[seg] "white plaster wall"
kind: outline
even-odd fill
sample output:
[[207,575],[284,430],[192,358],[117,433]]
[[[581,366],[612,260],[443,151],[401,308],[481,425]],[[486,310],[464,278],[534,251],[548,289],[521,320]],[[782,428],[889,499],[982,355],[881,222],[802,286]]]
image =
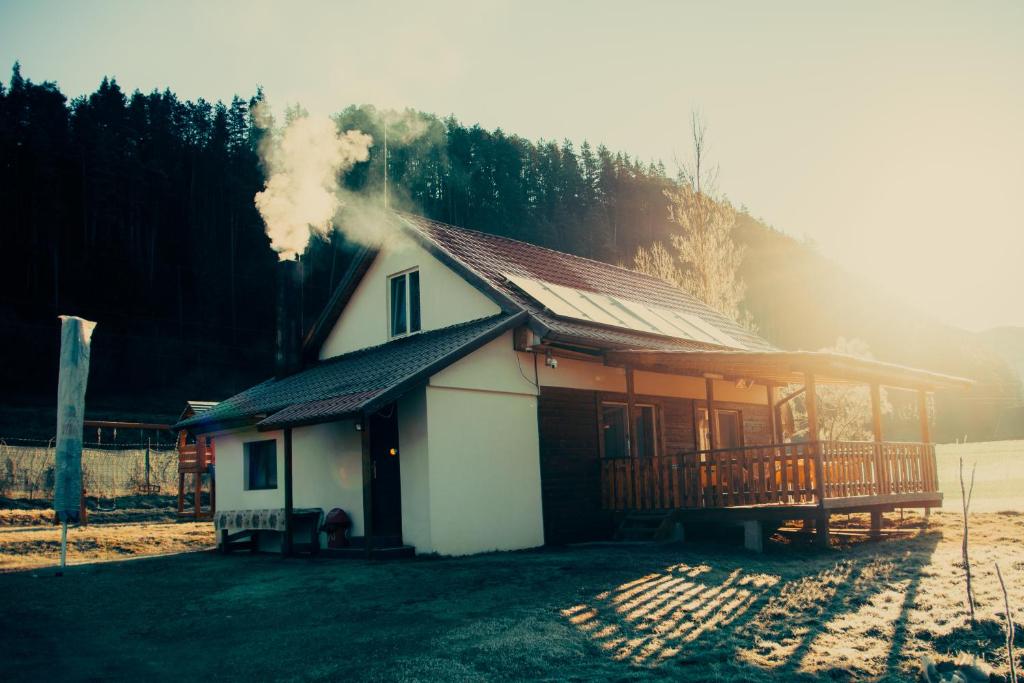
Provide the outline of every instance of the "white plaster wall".
[[[344,508],[353,520],[352,536],[363,534],[361,450],[361,438],[352,421],[293,428],[293,505],[297,508],[321,507],[325,513],[334,507]],[[284,447],[282,431],[261,432],[253,428],[216,433],[216,506],[218,510],[242,510],[284,507]],[[277,443],[277,489],[245,491],[244,464],[244,443],[273,438]],[[261,537],[261,550],[278,551],[281,546],[276,534],[264,533]],[[326,535],[321,535],[321,542],[326,545]]]
[[430,487],[426,390],[424,386],[405,395],[398,401],[397,410],[399,425],[399,458],[401,493],[402,532],[403,542],[416,548],[418,552],[432,552],[430,508]]
[[[352,536],[362,535],[364,530],[362,488],[362,458],[361,433],[355,429],[353,420],[342,421],[294,428],[292,437],[293,491],[293,504],[295,508],[322,508],[325,514],[335,507],[340,507],[348,513],[353,523]],[[283,489],[283,476],[279,473],[279,484]],[[326,535],[322,535],[321,542],[326,545]]]
[[426,389],[429,461],[430,545],[417,550],[448,555],[461,555],[496,550],[512,550],[539,546],[544,543],[541,498],[536,396],[431,386]]
[[430,386],[495,392],[536,394],[537,390],[534,384],[534,373],[533,360],[531,354],[518,354],[514,351],[513,332],[508,331],[479,349],[432,376],[429,382]]
[[[273,508],[284,508],[284,480],[283,439],[281,431],[261,432],[253,428],[214,433],[216,453],[216,509],[221,510],[243,510]],[[276,440],[277,470],[277,489],[245,491],[244,443],[252,441],[270,440]]]
[[[558,357],[558,367],[554,369],[548,368],[540,357],[538,364],[539,384],[545,386],[625,393],[626,388],[624,368],[609,367],[600,363]],[[634,375],[635,393],[658,396],[705,399],[705,382],[704,378],[639,371],[635,371]],[[739,390],[733,382],[722,380],[714,380],[715,400],[720,401],[767,405],[766,386],[756,384],[749,388]],[[529,367],[528,376],[533,377],[533,353],[517,352],[524,370]]]
[[423,332],[500,313],[499,306],[418,245],[404,238],[385,245],[365,274],[320,350],[321,359],[388,342],[388,276],[417,266],[420,272],[421,320]]

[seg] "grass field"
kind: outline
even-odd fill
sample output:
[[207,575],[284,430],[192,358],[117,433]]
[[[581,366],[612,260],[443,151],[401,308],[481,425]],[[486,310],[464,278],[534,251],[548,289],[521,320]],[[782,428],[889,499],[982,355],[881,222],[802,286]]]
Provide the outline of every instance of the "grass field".
[[[72,566],[62,578],[54,577],[58,537],[56,528],[33,526],[32,510],[0,517],[0,596],[0,655],[5,680],[179,679],[182,663],[205,677],[240,679],[331,680],[608,680],[913,680],[925,653],[947,658],[960,650],[984,656],[1001,675],[1008,671],[1001,628],[1003,608],[992,564],[999,561],[1017,609],[1017,622],[1024,622],[1024,468],[1019,459],[1022,442],[939,447],[939,470],[947,505],[924,529],[922,517],[908,512],[903,527],[878,544],[841,536],[842,545],[819,551],[798,535],[776,538],[763,555],[750,555],[734,545],[697,543],[661,546],[603,546],[381,563],[190,552],[213,545],[211,525],[154,521],[128,524],[120,518],[70,531]],[[968,629],[961,569],[957,461],[962,452],[967,467],[978,460],[971,543],[980,625]],[[865,516],[836,516],[836,528],[865,529]],[[1024,650],[1024,629],[1017,627],[1018,655]],[[155,553],[162,557],[102,562]]]
[[1024,511],[1024,441],[1002,441],[986,443],[948,444],[937,446],[936,453],[940,487],[944,495],[944,509],[951,511],[960,510],[961,498],[959,479],[959,459],[963,457],[965,477],[969,483],[972,466],[976,463],[975,487],[971,509],[978,512],[992,512],[1006,510]]
[[975,516],[973,550],[981,626],[967,629],[961,579],[959,517],[938,512],[930,528],[905,537],[820,550],[798,539],[772,543],[766,555],[751,555],[734,546],[708,544],[572,548],[445,559],[380,562],[290,559],[267,555],[199,553],[74,567],[58,579],[50,569],[0,574],[4,606],[0,613],[0,655],[6,680],[179,680],[184,674],[233,680],[657,680],[913,680],[923,654],[946,656],[960,649],[982,654],[1001,672],[1008,670],[998,618],[1002,609],[991,563],[999,559],[1016,604],[1024,604],[1024,515],[984,513]]

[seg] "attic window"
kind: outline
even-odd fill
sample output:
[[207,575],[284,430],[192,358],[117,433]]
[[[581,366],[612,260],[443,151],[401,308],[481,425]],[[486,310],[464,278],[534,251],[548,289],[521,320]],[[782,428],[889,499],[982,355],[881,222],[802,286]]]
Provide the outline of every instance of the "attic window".
[[421,331],[420,291],[419,273],[417,269],[389,276],[388,298],[389,302],[389,336],[393,338]]

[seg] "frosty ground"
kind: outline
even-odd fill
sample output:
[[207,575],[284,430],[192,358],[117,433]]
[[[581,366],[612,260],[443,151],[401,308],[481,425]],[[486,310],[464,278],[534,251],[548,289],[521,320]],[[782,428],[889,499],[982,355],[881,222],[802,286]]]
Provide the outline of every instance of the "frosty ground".
[[[43,504],[0,511],[0,656],[5,680],[179,679],[185,671],[225,679],[346,680],[644,679],[687,680],[912,680],[924,654],[947,655],[961,650],[982,655],[1003,675],[1008,671],[1001,628],[1003,607],[992,563],[1000,562],[1020,623],[1024,606],[1024,505],[1020,442],[940,448],[939,469],[946,505],[924,528],[922,517],[910,514],[879,543],[839,533],[834,547],[822,551],[797,534],[777,536],[764,555],[753,555],[730,543],[653,546],[593,546],[445,559],[421,559],[379,563],[242,554],[225,557],[211,551],[213,535],[210,523],[176,523],[166,501],[139,499],[122,509],[93,516],[97,523],[70,531],[72,566],[61,578],[54,577],[58,535]],[[970,534],[981,625],[967,629],[960,550],[961,534],[956,467],[961,453],[967,463],[980,462]],[[865,530],[866,517],[835,517],[836,527]],[[1017,629],[1018,652],[1024,651],[1024,629]],[[889,524],[899,524],[900,514],[890,513]],[[156,552],[161,557],[124,560]]]
[[[999,560],[1016,604],[1024,604],[1024,514],[979,513],[972,528],[981,627],[967,630],[961,579],[959,517],[939,512],[925,529],[919,516],[905,519],[907,533],[879,542],[851,542],[822,551],[796,537],[773,543],[765,555],[752,555],[732,545],[698,543],[680,546],[597,546],[455,558],[380,562],[290,559],[267,555],[198,553],[76,566],[58,579],[50,568],[1,574],[0,651],[7,679],[178,679],[186,669],[204,677],[308,680],[657,679],[675,680],[852,679],[906,680],[914,675],[922,654],[964,650],[981,653],[1000,671],[1007,671],[998,621],[1002,610],[992,563]],[[853,527],[867,522],[854,516]]]

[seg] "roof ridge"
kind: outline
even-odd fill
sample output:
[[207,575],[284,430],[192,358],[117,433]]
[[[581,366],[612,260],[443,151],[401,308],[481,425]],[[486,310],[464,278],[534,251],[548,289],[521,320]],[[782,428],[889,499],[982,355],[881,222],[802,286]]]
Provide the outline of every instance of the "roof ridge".
[[479,235],[487,238],[491,238],[522,245],[547,252],[576,259],[608,268],[635,276],[639,276],[667,286],[699,301],[696,297],[677,287],[668,281],[658,277],[622,266],[591,258],[547,247],[523,240],[485,232],[478,230],[454,225],[409,212],[395,211],[398,215],[407,216],[432,223],[447,229]]

